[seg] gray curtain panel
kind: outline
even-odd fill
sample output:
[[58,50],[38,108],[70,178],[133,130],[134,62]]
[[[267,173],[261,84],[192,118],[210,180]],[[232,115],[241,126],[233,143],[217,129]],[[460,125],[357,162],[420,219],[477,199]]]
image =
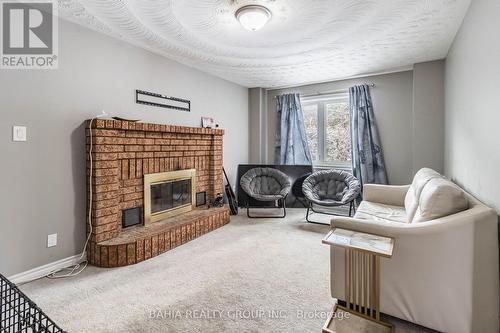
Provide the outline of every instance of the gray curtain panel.
[[312,164],[312,160],[307,140],[304,124],[304,118],[300,102],[300,98],[299,94],[284,94],[277,97],[277,125],[276,134],[275,157],[275,163],[281,165],[308,165]]
[[374,183],[379,184],[387,184],[387,175],[381,145],[375,120],[369,86],[365,84],[349,88],[351,115],[352,156],[353,172],[354,176],[358,178],[362,184]]

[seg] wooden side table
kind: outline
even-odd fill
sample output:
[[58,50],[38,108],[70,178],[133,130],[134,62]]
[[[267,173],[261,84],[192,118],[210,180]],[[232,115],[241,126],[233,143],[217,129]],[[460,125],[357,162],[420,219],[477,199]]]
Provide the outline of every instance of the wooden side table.
[[[391,324],[380,321],[380,257],[391,258],[392,256],[395,242],[394,238],[386,237],[339,228],[334,228],[323,238],[322,242],[331,246],[337,246],[345,249],[345,298],[346,306],[335,305],[332,316],[326,323],[322,331],[326,333],[335,332],[341,333],[339,321],[335,322],[335,312],[340,311],[347,312],[357,317],[357,323],[358,327],[362,327],[368,332],[393,332],[394,328]],[[360,326],[360,320],[367,322]],[[358,332],[366,332],[359,330],[362,328],[358,328]],[[331,329],[336,326],[335,330]]]

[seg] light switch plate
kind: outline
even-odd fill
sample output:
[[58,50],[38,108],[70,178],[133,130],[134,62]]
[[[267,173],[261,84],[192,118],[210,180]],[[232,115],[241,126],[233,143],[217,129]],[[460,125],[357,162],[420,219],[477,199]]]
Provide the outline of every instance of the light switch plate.
[[27,141],[27,128],[24,126],[13,126],[13,141],[18,142],[23,142]]
[[51,234],[47,236],[47,247],[53,247],[57,245],[57,234]]

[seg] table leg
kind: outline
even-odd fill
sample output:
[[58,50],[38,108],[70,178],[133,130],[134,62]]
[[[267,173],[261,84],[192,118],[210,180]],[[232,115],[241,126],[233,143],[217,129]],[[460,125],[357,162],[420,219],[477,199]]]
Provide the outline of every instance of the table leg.
[[345,249],[345,294],[346,308],[352,311],[372,318],[378,321],[380,320],[380,257],[373,254],[368,253],[351,249]]

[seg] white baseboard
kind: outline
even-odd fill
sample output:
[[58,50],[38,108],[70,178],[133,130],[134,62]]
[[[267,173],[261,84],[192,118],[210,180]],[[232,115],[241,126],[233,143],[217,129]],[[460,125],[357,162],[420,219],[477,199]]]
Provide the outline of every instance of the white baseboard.
[[66,258],[41,266],[32,269],[27,271],[16,274],[7,278],[15,284],[20,284],[28,282],[45,276],[52,271],[67,267],[78,264],[80,262],[86,259],[86,253],[82,260],[80,259],[82,254],[79,254]]

